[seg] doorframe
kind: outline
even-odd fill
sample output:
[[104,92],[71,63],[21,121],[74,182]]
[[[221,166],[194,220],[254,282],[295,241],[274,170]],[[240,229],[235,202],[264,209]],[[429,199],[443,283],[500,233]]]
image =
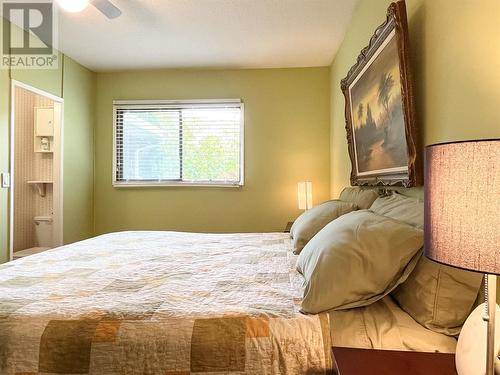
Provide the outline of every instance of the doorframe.
[[43,97],[47,98],[58,104],[59,112],[59,121],[55,122],[54,134],[59,136],[54,138],[54,167],[53,172],[54,176],[58,176],[57,184],[54,178],[53,190],[53,194],[60,199],[53,199],[53,245],[62,247],[63,243],[63,176],[64,115],[64,99],[60,97],[35,87],[13,79],[11,79],[11,102],[9,127],[10,135],[10,178],[9,201],[9,261],[13,261],[14,251],[14,214],[15,206],[14,202],[15,192],[15,184],[14,180],[15,172],[15,131],[16,89],[21,88]]

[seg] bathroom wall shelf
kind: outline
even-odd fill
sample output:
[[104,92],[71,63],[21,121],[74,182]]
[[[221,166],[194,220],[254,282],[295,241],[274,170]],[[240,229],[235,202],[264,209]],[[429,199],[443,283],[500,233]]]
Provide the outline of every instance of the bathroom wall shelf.
[[33,152],[38,153],[52,154],[54,152],[51,150],[47,150],[35,149],[36,150]]
[[47,185],[52,185],[53,183],[53,181],[29,181],[27,182],[29,185],[33,185],[38,191],[38,192],[41,197],[45,197],[46,193],[46,189]]

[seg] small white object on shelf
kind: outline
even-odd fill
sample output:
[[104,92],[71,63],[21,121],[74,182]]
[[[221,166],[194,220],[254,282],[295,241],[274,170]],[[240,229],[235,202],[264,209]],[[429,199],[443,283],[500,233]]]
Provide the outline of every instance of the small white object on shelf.
[[53,148],[54,138],[52,137],[39,137],[35,136],[34,139],[34,152],[37,153],[53,153]]
[[40,138],[40,142],[41,150],[44,151],[50,151],[50,141],[48,137],[42,137]]
[[46,186],[50,184],[53,184],[53,181],[28,181],[27,183],[30,185],[34,185],[38,191],[38,192],[41,197],[45,197],[46,193]]

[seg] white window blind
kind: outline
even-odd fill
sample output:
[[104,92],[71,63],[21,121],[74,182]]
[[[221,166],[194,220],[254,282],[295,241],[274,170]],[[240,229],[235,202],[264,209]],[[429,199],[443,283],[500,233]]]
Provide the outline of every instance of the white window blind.
[[222,101],[192,101],[188,102],[176,101],[114,101],[114,154],[113,185],[118,186],[181,185],[221,185],[238,186],[243,185],[243,105],[240,100],[226,100]]

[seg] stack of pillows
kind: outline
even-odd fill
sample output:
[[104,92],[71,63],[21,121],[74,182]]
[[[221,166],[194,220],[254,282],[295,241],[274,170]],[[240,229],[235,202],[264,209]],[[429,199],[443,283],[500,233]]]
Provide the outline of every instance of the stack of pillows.
[[482,275],[437,264],[422,256],[423,236],[423,201],[394,192],[390,195],[380,196],[375,189],[345,188],[339,199],[325,202],[305,212],[295,221],[290,233],[293,239],[294,251],[298,256],[297,269],[303,276],[305,285],[302,309],[304,313],[317,313],[333,309],[338,310],[365,306],[375,302],[390,293],[403,310],[428,329],[455,337],[475,304],[482,281]]

